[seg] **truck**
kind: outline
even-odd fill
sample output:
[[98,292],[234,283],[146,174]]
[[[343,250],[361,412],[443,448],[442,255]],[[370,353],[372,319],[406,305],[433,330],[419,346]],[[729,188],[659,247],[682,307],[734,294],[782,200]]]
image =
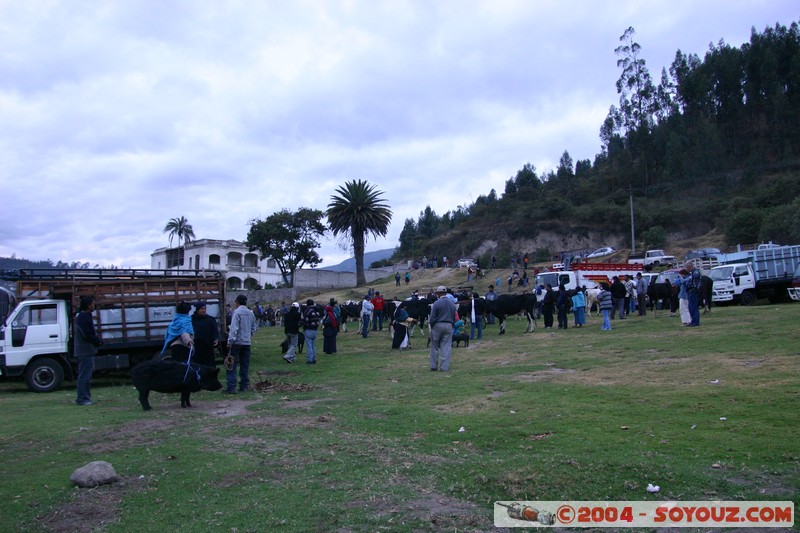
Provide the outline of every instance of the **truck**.
[[713,290],[712,301],[717,302],[738,302],[744,305],[752,305],[760,298],[767,298],[773,303],[785,300],[792,283],[795,272],[800,264],[800,245],[778,246],[759,247],[759,249],[721,255],[721,265],[710,269],[709,275],[713,281]]
[[676,260],[675,256],[665,254],[664,250],[660,249],[655,249],[651,250],[647,250],[642,256],[630,256],[628,262],[630,264],[634,264],[639,263],[643,265],[644,269],[649,270],[654,267],[664,266],[671,267],[676,264]]
[[796,301],[800,301],[800,266],[799,264],[794,273],[793,278],[791,285],[787,290],[789,296],[791,300]]
[[82,296],[94,297],[95,309],[93,317],[97,332],[104,342],[95,358],[95,372],[126,369],[161,352],[166,332],[179,302],[206,301],[208,315],[216,317],[221,339],[224,332],[225,288],[224,279],[219,272],[128,269],[26,269],[0,272],[0,278],[14,282],[16,291],[3,290],[0,320],[0,380],[23,379],[30,391],[49,392],[61,387],[65,379],[71,381],[77,374],[77,360],[73,357],[72,326]]
[[544,272],[537,274],[535,281],[536,286],[550,284],[554,290],[558,290],[562,283],[568,291],[578,287],[597,288],[602,281],[609,283],[614,276],[633,276],[642,271],[642,263],[633,264],[625,263],[599,263],[577,262],[571,264],[570,270]]

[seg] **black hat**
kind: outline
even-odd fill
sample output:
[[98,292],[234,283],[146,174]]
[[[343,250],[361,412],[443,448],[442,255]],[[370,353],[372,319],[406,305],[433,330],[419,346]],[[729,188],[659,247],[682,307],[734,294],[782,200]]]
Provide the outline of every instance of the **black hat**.
[[198,310],[207,306],[206,302],[202,301],[199,301],[194,304],[195,309]]
[[307,306],[313,306],[314,304],[314,303],[313,299],[308,299],[306,303]]
[[336,304],[336,300],[333,298],[331,298],[329,302],[329,306],[330,305],[332,306]]

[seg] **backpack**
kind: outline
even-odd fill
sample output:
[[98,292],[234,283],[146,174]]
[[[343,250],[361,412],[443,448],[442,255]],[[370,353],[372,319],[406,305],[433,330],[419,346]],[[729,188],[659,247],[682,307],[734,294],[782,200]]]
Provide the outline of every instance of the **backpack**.
[[301,323],[305,329],[309,329],[316,330],[319,324],[319,317],[313,307],[310,307],[301,318]]

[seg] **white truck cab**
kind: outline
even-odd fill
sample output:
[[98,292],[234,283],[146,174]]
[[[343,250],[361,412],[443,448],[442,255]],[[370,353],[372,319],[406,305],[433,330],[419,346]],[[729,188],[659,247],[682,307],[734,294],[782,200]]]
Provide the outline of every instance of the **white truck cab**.
[[752,305],[756,299],[756,295],[754,291],[756,284],[756,279],[751,263],[735,263],[711,268],[709,275],[713,282],[713,292],[712,301],[717,302],[726,302],[741,301],[746,305]]
[[0,371],[5,368],[7,372],[19,375],[24,371],[25,380],[31,390],[42,390],[55,381],[60,382],[63,378],[65,367],[58,361],[67,357],[70,337],[70,325],[66,300],[28,300],[20,303],[9,315],[0,327],[0,354],[3,360]]

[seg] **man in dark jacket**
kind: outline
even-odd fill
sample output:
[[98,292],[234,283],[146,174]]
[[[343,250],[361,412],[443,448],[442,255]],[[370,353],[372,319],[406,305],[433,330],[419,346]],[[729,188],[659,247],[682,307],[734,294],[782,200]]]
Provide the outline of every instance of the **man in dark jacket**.
[[91,400],[90,383],[94,368],[94,357],[103,342],[96,333],[92,316],[94,309],[93,296],[82,296],[80,300],[79,311],[73,323],[74,355],[79,362],[77,381],[77,391],[76,404],[83,406],[95,404]]
[[301,317],[300,310],[300,306],[298,302],[293,302],[288,311],[283,318],[284,330],[289,342],[289,348],[283,358],[289,363],[295,363],[295,353],[298,342],[299,328]]
[[219,329],[215,318],[211,316],[207,315],[207,303],[198,301],[195,305],[195,311],[192,316],[192,324],[194,331],[194,346],[195,352],[192,361],[198,364],[212,367],[216,367],[214,352],[219,343]]
[[619,319],[625,319],[625,298],[627,294],[627,290],[625,286],[621,281],[617,275],[612,278],[612,283],[610,290],[613,300],[613,306],[610,318],[615,319],[615,311],[619,311]]

